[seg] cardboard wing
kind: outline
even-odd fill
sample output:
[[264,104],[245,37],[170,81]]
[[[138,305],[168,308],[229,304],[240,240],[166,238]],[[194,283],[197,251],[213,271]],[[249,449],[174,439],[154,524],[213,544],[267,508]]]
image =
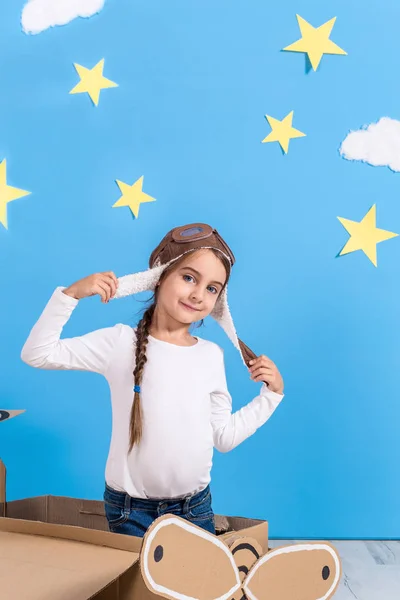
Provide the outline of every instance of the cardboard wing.
[[333,596],[339,583],[341,572],[340,558],[332,545],[328,543],[310,543],[286,546],[269,551],[260,556],[262,549],[257,541],[244,536],[236,539],[230,547],[225,541],[178,517],[166,515],[154,522],[145,535],[140,555],[140,568],[146,586],[155,594],[170,600],[269,600],[274,597],[283,600],[292,600],[296,597],[306,600],[327,600]]
[[0,422],[10,419],[23,413],[26,410],[12,410],[0,409]]

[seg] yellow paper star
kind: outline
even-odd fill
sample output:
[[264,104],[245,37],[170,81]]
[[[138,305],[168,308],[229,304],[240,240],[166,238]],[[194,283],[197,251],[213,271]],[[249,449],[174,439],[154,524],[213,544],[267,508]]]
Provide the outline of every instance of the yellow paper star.
[[100,90],[108,88],[117,87],[119,85],[103,76],[104,59],[103,59],[91,69],[89,69],[78,64],[74,63],[75,68],[80,78],[80,82],[69,92],[71,94],[88,93],[93,103],[97,106],[99,102]]
[[7,185],[6,180],[6,158],[0,164],[0,223],[2,223],[6,229],[8,228],[7,221],[7,204],[12,201],[18,199],[22,197],[30,194],[30,192]]
[[376,205],[373,205],[372,207],[359,223],[358,222],[338,217],[339,220],[351,237],[341,251],[340,255],[347,254],[361,249],[376,267],[377,265],[377,244],[398,236],[398,234],[381,229],[376,228]]
[[145,178],[142,176],[132,185],[127,184],[118,180],[116,180],[122,194],[122,195],[112,207],[116,207],[129,206],[129,207],[136,218],[138,218],[139,210],[141,203],[157,201],[156,200],[142,191],[143,179]]
[[285,51],[302,52],[307,54],[314,71],[316,70],[324,54],[347,55],[347,53],[332,41],[329,38],[336,20],[336,16],[319,27],[315,28],[298,15],[296,15],[302,37],[292,44],[284,48]]
[[302,137],[306,136],[306,134],[292,127],[292,122],[294,111],[292,111],[281,121],[267,115],[265,116],[272,130],[268,136],[262,140],[262,143],[274,142],[278,141],[283,151],[286,153],[288,152],[289,144],[290,139]]

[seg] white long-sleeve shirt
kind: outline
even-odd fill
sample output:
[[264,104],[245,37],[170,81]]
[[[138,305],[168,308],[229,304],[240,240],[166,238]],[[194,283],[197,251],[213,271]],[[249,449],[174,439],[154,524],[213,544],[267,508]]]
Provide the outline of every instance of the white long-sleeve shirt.
[[112,432],[105,476],[107,484],[117,490],[126,492],[133,497],[146,498],[172,498],[199,491],[209,485],[214,447],[223,452],[230,451],[251,435],[269,419],[283,397],[262,384],[260,394],[244,407],[232,414],[232,399],[227,387],[223,351],[217,344],[197,337],[197,344],[190,346],[179,346],[149,336],[146,365],[141,386],[141,399],[143,422],[143,436],[139,446],[135,445],[132,452],[128,454],[130,416],[133,398],[136,335],[132,327],[122,324],[97,330],[82,336],[60,340],[62,330],[79,301],[63,293],[62,287],[56,289],[28,338],[21,353],[22,360],[31,366],[43,369],[78,370],[95,372],[104,376],[109,384],[112,406]]

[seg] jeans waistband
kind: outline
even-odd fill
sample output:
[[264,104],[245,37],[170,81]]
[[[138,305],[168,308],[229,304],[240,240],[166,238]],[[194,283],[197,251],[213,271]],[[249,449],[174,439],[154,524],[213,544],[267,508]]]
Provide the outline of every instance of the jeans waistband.
[[170,507],[181,504],[193,508],[205,500],[206,497],[211,493],[209,485],[201,491],[174,498],[137,498],[131,497],[125,492],[116,490],[105,484],[105,490],[104,499],[114,504],[125,508],[129,505],[133,505],[138,508],[156,509],[161,506],[164,508]]

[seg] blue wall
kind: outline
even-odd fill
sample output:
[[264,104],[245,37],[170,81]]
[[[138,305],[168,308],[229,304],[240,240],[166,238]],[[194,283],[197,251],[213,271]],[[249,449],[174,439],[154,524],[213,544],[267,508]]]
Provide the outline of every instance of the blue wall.
[[[186,222],[205,221],[217,227],[232,246],[238,259],[230,286],[230,304],[240,336],[259,353],[266,353],[280,366],[286,382],[286,398],[267,426],[231,454],[216,456],[212,479],[215,511],[269,519],[272,537],[400,537],[399,484],[400,442],[400,381],[399,238],[379,245],[377,270],[361,251],[336,259],[348,236],[336,216],[360,220],[375,202],[379,227],[400,233],[400,177],[389,170],[341,160],[337,150],[347,132],[386,115],[400,119],[400,78],[397,72],[399,2],[384,0],[378,10],[364,2],[288,0],[284,3],[219,1],[108,0],[101,15],[33,36],[22,34],[19,25],[20,3],[8,2],[0,5],[0,159],[7,157],[8,183],[33,193],[8,205],[9,231],[0,226],[1,297],[0,302],[0,408],[26,408],[25,414],[0,426],[0,453],[9,471],[9,499],[48,493],[101,499],[111,423],[107,383],[95,374],[34,371],[20,361],[20,348],[54,288],[99,270],[113,269],[120,276],[146,267],[149,253],[169,228]],[[279,51],[299,37],[296,12],[316,26],[337,15],[332,39],[349,53],[347,57],[325,56],[317,73],[306,73],[304,55]],[[118,322],[135,323],[142,305],[131,297],[103,307],[97,299],[82,301],[64,332],[69,337]],[[236,409],[250,400],[260,388],[249,379],[237,353],[218,326],[210,321],[201,334],[225,348],[228,381]],[[93,107],[87,95],[68,95],[78,80],[72,62],[91,67],[105,57],[105,76],[120,84],[118,88],[102,91],[98,108]],[[277,144],[260,144],[270,130],[264,114],[282,118],[294,109],[294,125],[308,136],[292,142],[285,157]],[[141,206],[139,220],[133,220],[128,209],[110,209],[120,194],[114,179],[132,183],[144,174],[144,190],[158,201]]]

